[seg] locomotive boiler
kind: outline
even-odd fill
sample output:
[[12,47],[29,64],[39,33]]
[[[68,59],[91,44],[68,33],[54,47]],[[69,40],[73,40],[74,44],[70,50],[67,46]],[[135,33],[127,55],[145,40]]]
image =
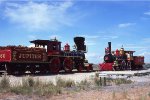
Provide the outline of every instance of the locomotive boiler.
[[46,40],[34,40],[29,42],[32,43],[36,46],[35,47],[31,47],[19,46],[1,46],[0,49],[0,71],[3,72],[3,71],[8,73],[9,74],[23,74],[27,71],[28,71],[33,74],[38,72],[41,73],[59,73],[60,70],[64,70],[66,72],[72,72],[73,69],[77,69],[80,72],[84,70],[88,71],[92,70],[92,64],[87,62],[86,58],[85,57],[86,49],[86,45],[84,44],[85,38],[83,37],[75,37],[74,40],[76,47],[75,51],[70,49],[70,45],[67,43],[63,48],[63,50],[62,51],[61,42],[56,39]]
[[124,50],[123,46],[119,51],[118,49],[115,51],[111,51],[111,42],[108,42],[108,46],[109,47],[105,48],[105,52],[104,61],[103,63],[99,64],[100,70],[105,71],[120,70],[131,70],[142,69],[144,64],[144,56],[135,56],[132,54],[136,51],[128,51]]

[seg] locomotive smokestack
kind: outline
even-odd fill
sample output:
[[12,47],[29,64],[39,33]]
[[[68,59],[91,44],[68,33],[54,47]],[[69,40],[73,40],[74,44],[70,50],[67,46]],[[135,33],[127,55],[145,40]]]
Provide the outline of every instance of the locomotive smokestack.
[[74,37],[74,41],[77,47],[77,51],[86,51],[86,45],[84,44],[85,38],[83,37]]
[[111,53],[111,42],[108,42],[109,52],[110,55]]

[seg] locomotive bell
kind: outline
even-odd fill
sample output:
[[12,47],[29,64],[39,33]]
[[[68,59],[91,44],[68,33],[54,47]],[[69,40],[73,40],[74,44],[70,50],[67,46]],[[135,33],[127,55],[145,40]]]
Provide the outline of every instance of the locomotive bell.
[[120,54],[123,55],[124,55],[124,48],[121,48],[120,50]]

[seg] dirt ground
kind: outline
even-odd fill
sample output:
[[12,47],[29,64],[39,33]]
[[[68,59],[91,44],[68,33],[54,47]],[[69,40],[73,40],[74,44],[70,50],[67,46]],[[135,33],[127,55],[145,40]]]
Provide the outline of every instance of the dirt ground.
[[88,91],[83,90],[76,92],[67,93],[63,93],[58,95],[50,96],[43,96],[29,95],[31,96],[23,95],[18,95],[10,93],[1,93],[0,96],[0,100],[150,100],[150,77],[148,74],[147,76],[137,77],[132,77],[131,80],[134,81],[134,82],[130,84],[126,84],[110,86],[101,87],[93,90],[86,90]]
[[42,100],[40,99],[45,100],[150,100],[150,82],[145,82],[143,83],[136,83],[123,85],[117,86],[111,86],[103,87],[99,89],[95,90],[83,91],[78,92],[66,93],[58,95],[46,97],[44,96],[41,97],[33,95],[30,96],[20,95],[13,94],[7,93],[0,94],[0,100]]
[[50,99],[53,100],[65,100],[63,99],[68,100],[150,100],[150,82],[142,82],[138,83],[128,84],[117,86],[109,86],[103,87],[97,90],[83,91],[76,93],[67,94],[56,96],[54,96]]

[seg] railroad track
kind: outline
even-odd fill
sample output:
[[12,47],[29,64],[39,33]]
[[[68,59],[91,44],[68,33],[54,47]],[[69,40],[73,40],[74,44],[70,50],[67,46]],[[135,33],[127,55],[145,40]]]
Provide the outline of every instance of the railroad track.
[[103,77],[116,78],[127,78],[133,76],[138,76],[149,75],[150,73],[150,69],[148,69],[146,70],[131,71],[103,71],[99,72],[99,77]]

